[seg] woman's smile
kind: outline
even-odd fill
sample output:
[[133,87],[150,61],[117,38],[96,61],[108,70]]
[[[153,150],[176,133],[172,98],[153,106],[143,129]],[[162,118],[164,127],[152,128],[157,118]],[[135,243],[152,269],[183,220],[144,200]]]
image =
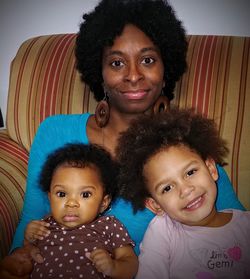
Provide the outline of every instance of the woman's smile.
[[145,90],[141,89],[137,90],[133,90],[129,91],[129,90],[122,93],[127,99],[138,100],[146,98],[144,97],[149,93]]

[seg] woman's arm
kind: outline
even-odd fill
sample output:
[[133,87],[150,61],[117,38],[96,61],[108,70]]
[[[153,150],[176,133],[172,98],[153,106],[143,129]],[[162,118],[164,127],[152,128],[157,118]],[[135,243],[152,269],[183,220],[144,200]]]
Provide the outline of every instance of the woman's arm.
[[216,206],[217,210],[230,209],[228,208],[236,209],[245,210],[244,206],[242,205],[237,197],[232,185],[223,167],[217,165],[218,172],[219,174],[219,178],[217,182],[218,193],[216,202]]

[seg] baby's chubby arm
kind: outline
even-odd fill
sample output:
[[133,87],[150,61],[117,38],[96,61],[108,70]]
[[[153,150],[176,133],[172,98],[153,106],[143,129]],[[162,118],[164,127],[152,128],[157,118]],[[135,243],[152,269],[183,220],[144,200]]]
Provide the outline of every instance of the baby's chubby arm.
[[32,220],[27,226],[25,232],[25,238],[24,243],[28,243],[26,242],[32,243],[36,241],[37,240],[43,240],[43,238],[48,236],[50,234],[50,230],[48,229],[49,225],[50,224],[46,222],[41,220]]
[[138,261],[137,257],[134,252],[132,246],[129,245],[121,247],[115,249],[112,256],[109,252],[103,249],[96,249],[90,253],[86,253],[86,255],[94,264],[98,271],[112,278],[126,279],[130,279],[134,277],[137,272],[138,268]]

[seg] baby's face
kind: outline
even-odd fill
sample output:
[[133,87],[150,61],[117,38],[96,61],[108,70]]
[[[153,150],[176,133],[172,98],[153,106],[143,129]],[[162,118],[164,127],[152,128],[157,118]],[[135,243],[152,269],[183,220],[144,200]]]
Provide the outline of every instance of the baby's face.
[[107,196],[104,197],[103,186],[97,171],[92,167],[79,168],[68,166],[61,166],[56,169],[51,182],[50,192],[48,194],[50,201],[52,214],[56,221],[65,227],[71,228],[80,225],[92,222],[103,209],[103,204]]
[[209,225],[214,215],[215,208],[214,205],[217,193],[217,190],[215,182],[218,177],[216,166],[213,160],[209,159],[204,162],[200,156],[185,146],[174,146],[162,150],[150,158],[144,166],[144,174],[147,180],[147,185],[152,197],[157,203],[163,211],[167,213],[171,218],[187,225]]

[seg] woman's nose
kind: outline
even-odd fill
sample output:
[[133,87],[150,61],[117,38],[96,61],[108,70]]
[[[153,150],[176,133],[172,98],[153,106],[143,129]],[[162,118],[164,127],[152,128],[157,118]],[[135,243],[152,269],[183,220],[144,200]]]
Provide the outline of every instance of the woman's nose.
[[138,80],[142,79],[143,75],[142,70],[141,72],[140,66],[135,63],[131,63],[128,67],[126,78],[126,80],[130,81],[132,83],[137,83],[138,81]]

